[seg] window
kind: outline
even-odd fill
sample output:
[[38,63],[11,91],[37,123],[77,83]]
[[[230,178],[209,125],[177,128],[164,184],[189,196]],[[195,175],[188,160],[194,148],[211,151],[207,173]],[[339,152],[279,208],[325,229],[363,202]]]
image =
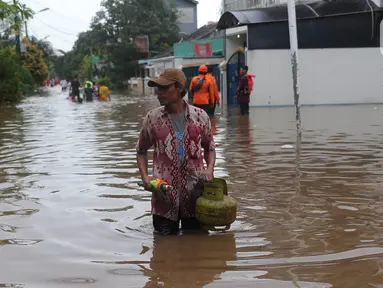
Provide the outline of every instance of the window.
[[179,14],[179,21],[182,23],[194,23],[195,21],[194,12],[194,8],[178,8]]

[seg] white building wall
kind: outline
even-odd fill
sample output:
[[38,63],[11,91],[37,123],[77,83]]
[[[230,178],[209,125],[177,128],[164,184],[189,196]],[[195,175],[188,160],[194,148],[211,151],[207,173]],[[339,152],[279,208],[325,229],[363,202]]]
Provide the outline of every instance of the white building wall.
[[[346,104],[371,103],[383,103],[383,57],[379,48],[355,48],[351,49],[299,49],[300,85],[300,104],[305,105]],[[254,88],[251,99],[250,106],[273,106],[294,105],[292,82],[292,74],[289,50],[248,50],[248,59],[249,73],[257,74],[254,80]]]
[[150,66],[147,66],[148,69],[149,67],[149,77],[156,77],[167,68],[173,68],[174,66],[174,57],[172,56],[168,57],[167,57],[155,59],[150,60]]

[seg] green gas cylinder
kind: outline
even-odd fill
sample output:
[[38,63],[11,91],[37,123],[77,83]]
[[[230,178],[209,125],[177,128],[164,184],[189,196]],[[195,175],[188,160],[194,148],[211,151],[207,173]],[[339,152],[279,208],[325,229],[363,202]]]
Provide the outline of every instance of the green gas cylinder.
[[[227,184],[224,179],[217,178],[216,177],[212,183],[205,183],[203,195],[197,200],[196,207],[196,217],[197,219],[205,230],[218,231],[222,231],[230,229],[231,225],[236,219],[238,203],[235,199],[228,195]],[[217,228],[219,227],[225,227],[223,228]]]

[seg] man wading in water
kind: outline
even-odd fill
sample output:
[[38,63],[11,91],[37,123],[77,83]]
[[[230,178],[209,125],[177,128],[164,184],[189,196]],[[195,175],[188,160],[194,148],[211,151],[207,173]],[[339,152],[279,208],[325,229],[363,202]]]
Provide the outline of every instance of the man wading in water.
[[[156,231],[163,235],[178,234],[180,221],[183,229],[199,229],[200,225],[195,216],[196,201],[202,195],[203,187],[201,183],[201,177],[213,181],[214,167],[216,159],[215,145],[211,129],[210,119],[206,112],[199,108],[187,104],[183,99],[186,94],[185,86],[186,82],[185,74],[180,69],[168,68],[157,78],[149,81],[148,86],[155,87],[161,107],[151,110],[144,119],[137,146],[137,162],[144,185],[146,190],[150,191],[148,184],[153,178],[148,175],[148,161],[147,152],[153,145],[154,149],[153,160],[153,177],[166,180],[174,188],[169,191],[161,193],[152,191],[152,203],[153,225]],[[203,157],[208,165],[205,171],[203,164]],[[204,149],[204,157],[200,151]]]

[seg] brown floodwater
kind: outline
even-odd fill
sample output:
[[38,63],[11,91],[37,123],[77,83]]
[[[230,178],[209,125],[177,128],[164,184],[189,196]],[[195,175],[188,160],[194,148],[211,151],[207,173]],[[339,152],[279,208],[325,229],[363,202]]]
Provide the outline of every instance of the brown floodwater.
[[150,213],[150,195],[137,186],[139,178],[135,160],[135,146],[141,121],[146,112],[158,104],[155,98],[113,96],[112,102],[76,104],[68,101],[58,88],[48,88],[48,95],[28,98],[15,108],[0,108],[0,287],[56,288],[63,287],[306,287],[314,288],[341,287],[349,288],[383,287],[383,106],[302,107],[303,132],[301,141],[297,141],[293,108],[251,109],[250,117],[240,117],[234,109],[224,110],[212,123],[218,145],[216,175],[228,181],[231,195],[239,201],[238,219],[228,232],[205,235],[186,235],[170,237],[153,237]]

